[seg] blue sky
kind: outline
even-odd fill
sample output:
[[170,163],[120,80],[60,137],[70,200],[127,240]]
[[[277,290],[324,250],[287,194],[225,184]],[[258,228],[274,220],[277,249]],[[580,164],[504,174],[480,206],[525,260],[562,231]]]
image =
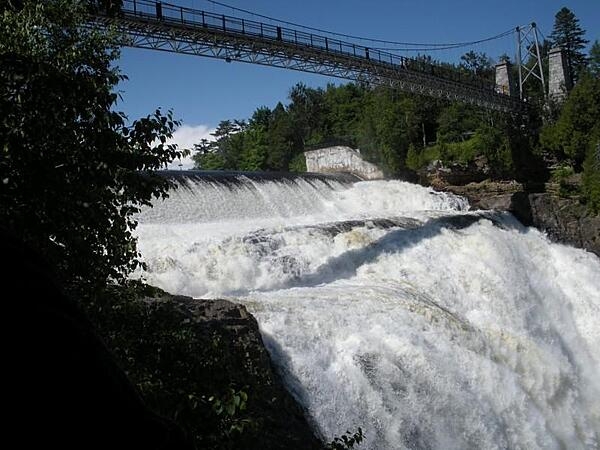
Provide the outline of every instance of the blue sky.
[[[600,0],[493,0],[351,0],[339,1],[317,0],[285,1],[263,0],[221,0],[221,2],[261,14],[330,31],[387,40],[415,42],[458,42],[471,41],[495,35],[509,29],[535,21],[542,33],[548,36],[552,29],[555,13],[565,5],[578,17],[589,41],[600,39]],[[279,100],[286,103],[289,89],[300,81],[311,87],[325,86],[329,82],[345,82],[336,79],[300,72],[236,62],[228,63],[222,60],[137,49],[123,49],[121,57],[117,64],[130,79],[119,86],[123,99],[116,107],[132,119],[151,113],[155,108],[173,109],[175,117],[181,120],[185,126],[178,134],[179,142],[187,145],[207,134],[223,119],[247,119],[258,106],[274,107]],[[503,52],[514,56],[514,38],[509,37],[473,48],[496,58]],[[211,4],[204,0],[170,0],[170,3],[232,15],[241,14]],[[444,59],[458,59],[466,50],[462,49],[439,55]]]

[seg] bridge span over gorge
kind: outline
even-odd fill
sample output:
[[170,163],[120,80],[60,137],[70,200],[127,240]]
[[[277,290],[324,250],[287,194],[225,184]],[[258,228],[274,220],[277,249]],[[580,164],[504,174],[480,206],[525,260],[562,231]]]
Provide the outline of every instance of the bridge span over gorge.
[[286,27],[276,24],[252,20],[150,0],[123,0],[118,8],[105,7],[112,2],[106,0],[98,2],[99,6],[90,17],[89,26],[100,28],[114,27],[124,36],[122,45],[126,46],[223,59],[229,62],[236,61],[308,72],[374,84],[394,86],[402,90],[429,96],[464,102],[490,109],[511,112],[522,110],[526,105],[517,95],[508,95],[506,87],[500,89],[495,80],[464,73],[448,65],[434,63],[420,58],[413,58],[335,38],[330,35],[311,33],[310,29]]

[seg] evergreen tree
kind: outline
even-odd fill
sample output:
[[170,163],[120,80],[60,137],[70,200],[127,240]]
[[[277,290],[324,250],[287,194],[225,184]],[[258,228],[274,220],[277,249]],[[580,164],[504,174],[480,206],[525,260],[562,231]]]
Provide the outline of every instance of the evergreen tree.
[[600,43],[597,39],[592,46],[590,50],[588,64],[588,69],[591,74],[596,77],[600,77]]
[[579,22],[574,13],[564,6],[555,16],[555,20],[553,30],[550,36],[552,43],[555,47],[560,47],[565,50],[569,74],[574,84],[578,80],[579,74],[586,66],[586,57],[583,51],[586,45],[589,41],[584,38],[585,31],[581,29]]
[[295,127],[290,114],[286,110],[282,103],[279,102],[272,112],[269,122],[269,148],[265,167],[269,170],[283,171],[288,170],[288,166],[289,162],[293,156],[294,151],[300,155],[303,149],[300,133]]

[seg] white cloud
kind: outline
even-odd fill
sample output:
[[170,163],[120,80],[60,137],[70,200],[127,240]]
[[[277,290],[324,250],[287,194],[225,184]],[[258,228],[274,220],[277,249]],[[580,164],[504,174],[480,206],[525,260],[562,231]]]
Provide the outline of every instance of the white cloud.
[[[187,125],[183,125],[176,130],[173,134],[173,137],[166,142],[170,144],[173,143],[178,144],[178,149],[193,149],[193,145],[199,143],[203,138],[211,141],[215,138],[209,134],[216,130],[205,125],[199,125],[193,126]],[[167,166],[167,169],[180,169],[185,170],[192,169],[194,165],[192,158],[192,154],[191,154],[184,158],[175,160]]]

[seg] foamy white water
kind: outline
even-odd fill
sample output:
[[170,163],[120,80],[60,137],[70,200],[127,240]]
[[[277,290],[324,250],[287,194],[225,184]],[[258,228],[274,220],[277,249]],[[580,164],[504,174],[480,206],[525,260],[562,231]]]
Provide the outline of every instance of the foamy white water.
[[201,298],[224,297],[244,303],[258,320],[266,344],[292,392],[307,409],[318,430],[327,439],[361,425],[366,434],[365,449],[522,449],[600,449],[600,259],[585,251],[550,243],[541,232],[521,226],[510,214],[469,212],[466,200],[400,181],[361,182],[351,185],[322,180],[255,181],[241,178],[236,184],[193,181],[139,216],[139,247],[150,268],[143,277],[168,291]]

